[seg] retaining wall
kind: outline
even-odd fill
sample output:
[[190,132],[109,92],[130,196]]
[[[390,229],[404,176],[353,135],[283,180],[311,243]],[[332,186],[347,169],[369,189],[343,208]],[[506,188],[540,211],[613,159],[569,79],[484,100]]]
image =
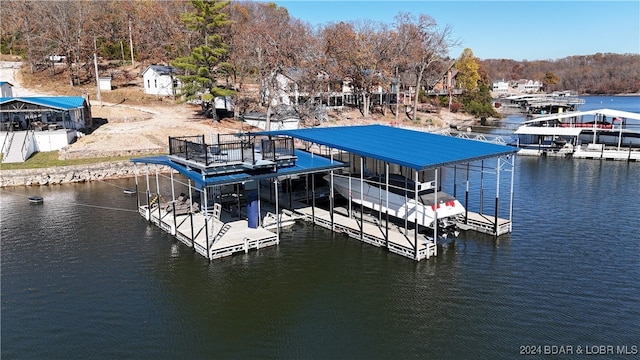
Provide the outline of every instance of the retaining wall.
[[[69,166],[41,169],[0,170],[0,187],[21,186],[31,186],[54,185],[68,183],[79,183],[102,180],[134,177],[136,173],[135,165],[129,161],[112,162],[84,165]],[[168,172],[173,171],[169,168],[162,165],[138,165],[138,172],[143,175],[145,166],[149,166],[150,172]]]

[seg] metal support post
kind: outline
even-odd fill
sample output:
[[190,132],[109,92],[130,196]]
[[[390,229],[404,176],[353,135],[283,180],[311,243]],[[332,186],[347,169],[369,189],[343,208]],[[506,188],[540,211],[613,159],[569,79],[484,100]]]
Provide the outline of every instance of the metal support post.
[[501,168],[500,164],[501,160],[500,158],[497,159],[496,178],[496,188],[495,207],[494,212],[495,216],[494,227],[494,235],[498,236],[498,212],[499,202],[500,180],[500,174]]
[[279,204],[278,181],[276,177],[275,182],[275,195],[276,215],[277,222],[276,231],[276,244],[279,244],[280,238],[280,223]]

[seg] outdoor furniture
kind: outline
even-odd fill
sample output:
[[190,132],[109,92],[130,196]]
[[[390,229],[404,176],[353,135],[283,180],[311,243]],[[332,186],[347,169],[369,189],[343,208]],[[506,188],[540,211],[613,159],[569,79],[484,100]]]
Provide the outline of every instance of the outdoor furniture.
[[42,122],[38,121],[32,121],[30,125],[33,130],[42,131],[44,126]]

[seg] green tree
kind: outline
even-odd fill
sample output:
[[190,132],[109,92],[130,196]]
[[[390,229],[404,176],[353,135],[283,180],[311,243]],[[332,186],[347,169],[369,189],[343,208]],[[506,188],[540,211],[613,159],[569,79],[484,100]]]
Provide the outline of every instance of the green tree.
[[464,109],[468,113],[480,118],[487,117],[501,117],[492,105],[492,98],[490,88],[490,81],[487,70],[481,64],[470,49],[465,49],[455,66],[459,71],[457,80],[459,85],[464,89],[461,99]]
[[465,91],[462,96],[462,103],[465,111],[468,113],[480,118],[485,117],[500,117],[500,116],[492,105],[492,99],[489,86],[481,81],[475,90]]
[[183,69],[186,74],[177,76],[183,84],[182,93],[188,100],[194,98],[201,93],[208,93],[212,96],[224,96],[232,94],[232,90],[225,89],[217,86],[217,76],[228,65],[225,61],[227,50],[227,45],[224,41],[222,31],[229,23],[228,15],[222,11],[231,1],[205,0],[192,0],[191,4],[195,7],[193,12],[183,13],[181,19],[188,29],[196,33],[198,46],[192,49],[190,55],[175,59],[171,64],[177,68]]
[[466,48],[460,56],[455,65],[455,67],[458,71],[457,79],[457,83],[460,88],[466,91],[472,91],[478,89],[478,84],[481,78],[479,72],[479,64],[478,60],[474,55],[471,49]]
[[545,88],[546,89],[550,89],[553,85],[557,84],[560,80],[558,76],[551,72],[547,72],[544,76],[543,80],[542,81]]

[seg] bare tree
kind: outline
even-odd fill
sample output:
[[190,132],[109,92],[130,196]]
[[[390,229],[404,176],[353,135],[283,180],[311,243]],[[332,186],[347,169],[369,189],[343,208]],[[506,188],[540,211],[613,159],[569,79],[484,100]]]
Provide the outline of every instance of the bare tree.
[[452,34],[452,28],[448,25],[440,29],[435,20],[428,15],[423,14],[416,17],[410,14],[402,13],[396,17],[396,27],[399,38],[404,40],[399,44],[404,50],[406,65],[415,74],[415,83],[416,95],[414,99],[412,113],[412,119],[416,118],[418,99],[418,93],[421,86],[423,77],[426,71],[436,62],[446,57],[450,47],[458,45],[458,41],[451,38]]
[[253,39],[253,46],[252,57],[260,79],[261,95],[264,104],[267,108],[266,128],[270,129],[270,120],[275,98],[281,89],[280,77],[285,71],[296,68],[300,63],[300,55],[305,49],[304,36],[299,36],[305,33],[305,25],[297,19],[291,19],[286,9],[271,3],[257,5],[259,10],[254,14],[253,26],[250,30],[250,35]]
[[43,31],[40,23],[36,21],[36,16],[42,15],[42,4],[37,2],[21,1],[12,1],[10,2],[3,2],[2,7],[3,21],[0,22],[3,29],[2,33],[4,34],[8,32],[15,33],[15,37],[24,39],[24,43],[20,47],[23,49],[25,57],[29,64],[30,72],[35,72],[36,65],[42,63],[45,59],[47,50],[44,41],[40,35]]
[[373,88],[379,86],[387,86],[386,81],[391,70],[390,64],[393,56],[392,47],[392,40],[385,24],[368,21],[359,21],[361,22],[347,23],[343,22],[330,24],[322,29],[321,35],[325,53],[327,57],[327,66],[333,76],[349,81],[354,93],[359,95],[362,100],[360,109],[364,117],[369,116],[370,95]]

